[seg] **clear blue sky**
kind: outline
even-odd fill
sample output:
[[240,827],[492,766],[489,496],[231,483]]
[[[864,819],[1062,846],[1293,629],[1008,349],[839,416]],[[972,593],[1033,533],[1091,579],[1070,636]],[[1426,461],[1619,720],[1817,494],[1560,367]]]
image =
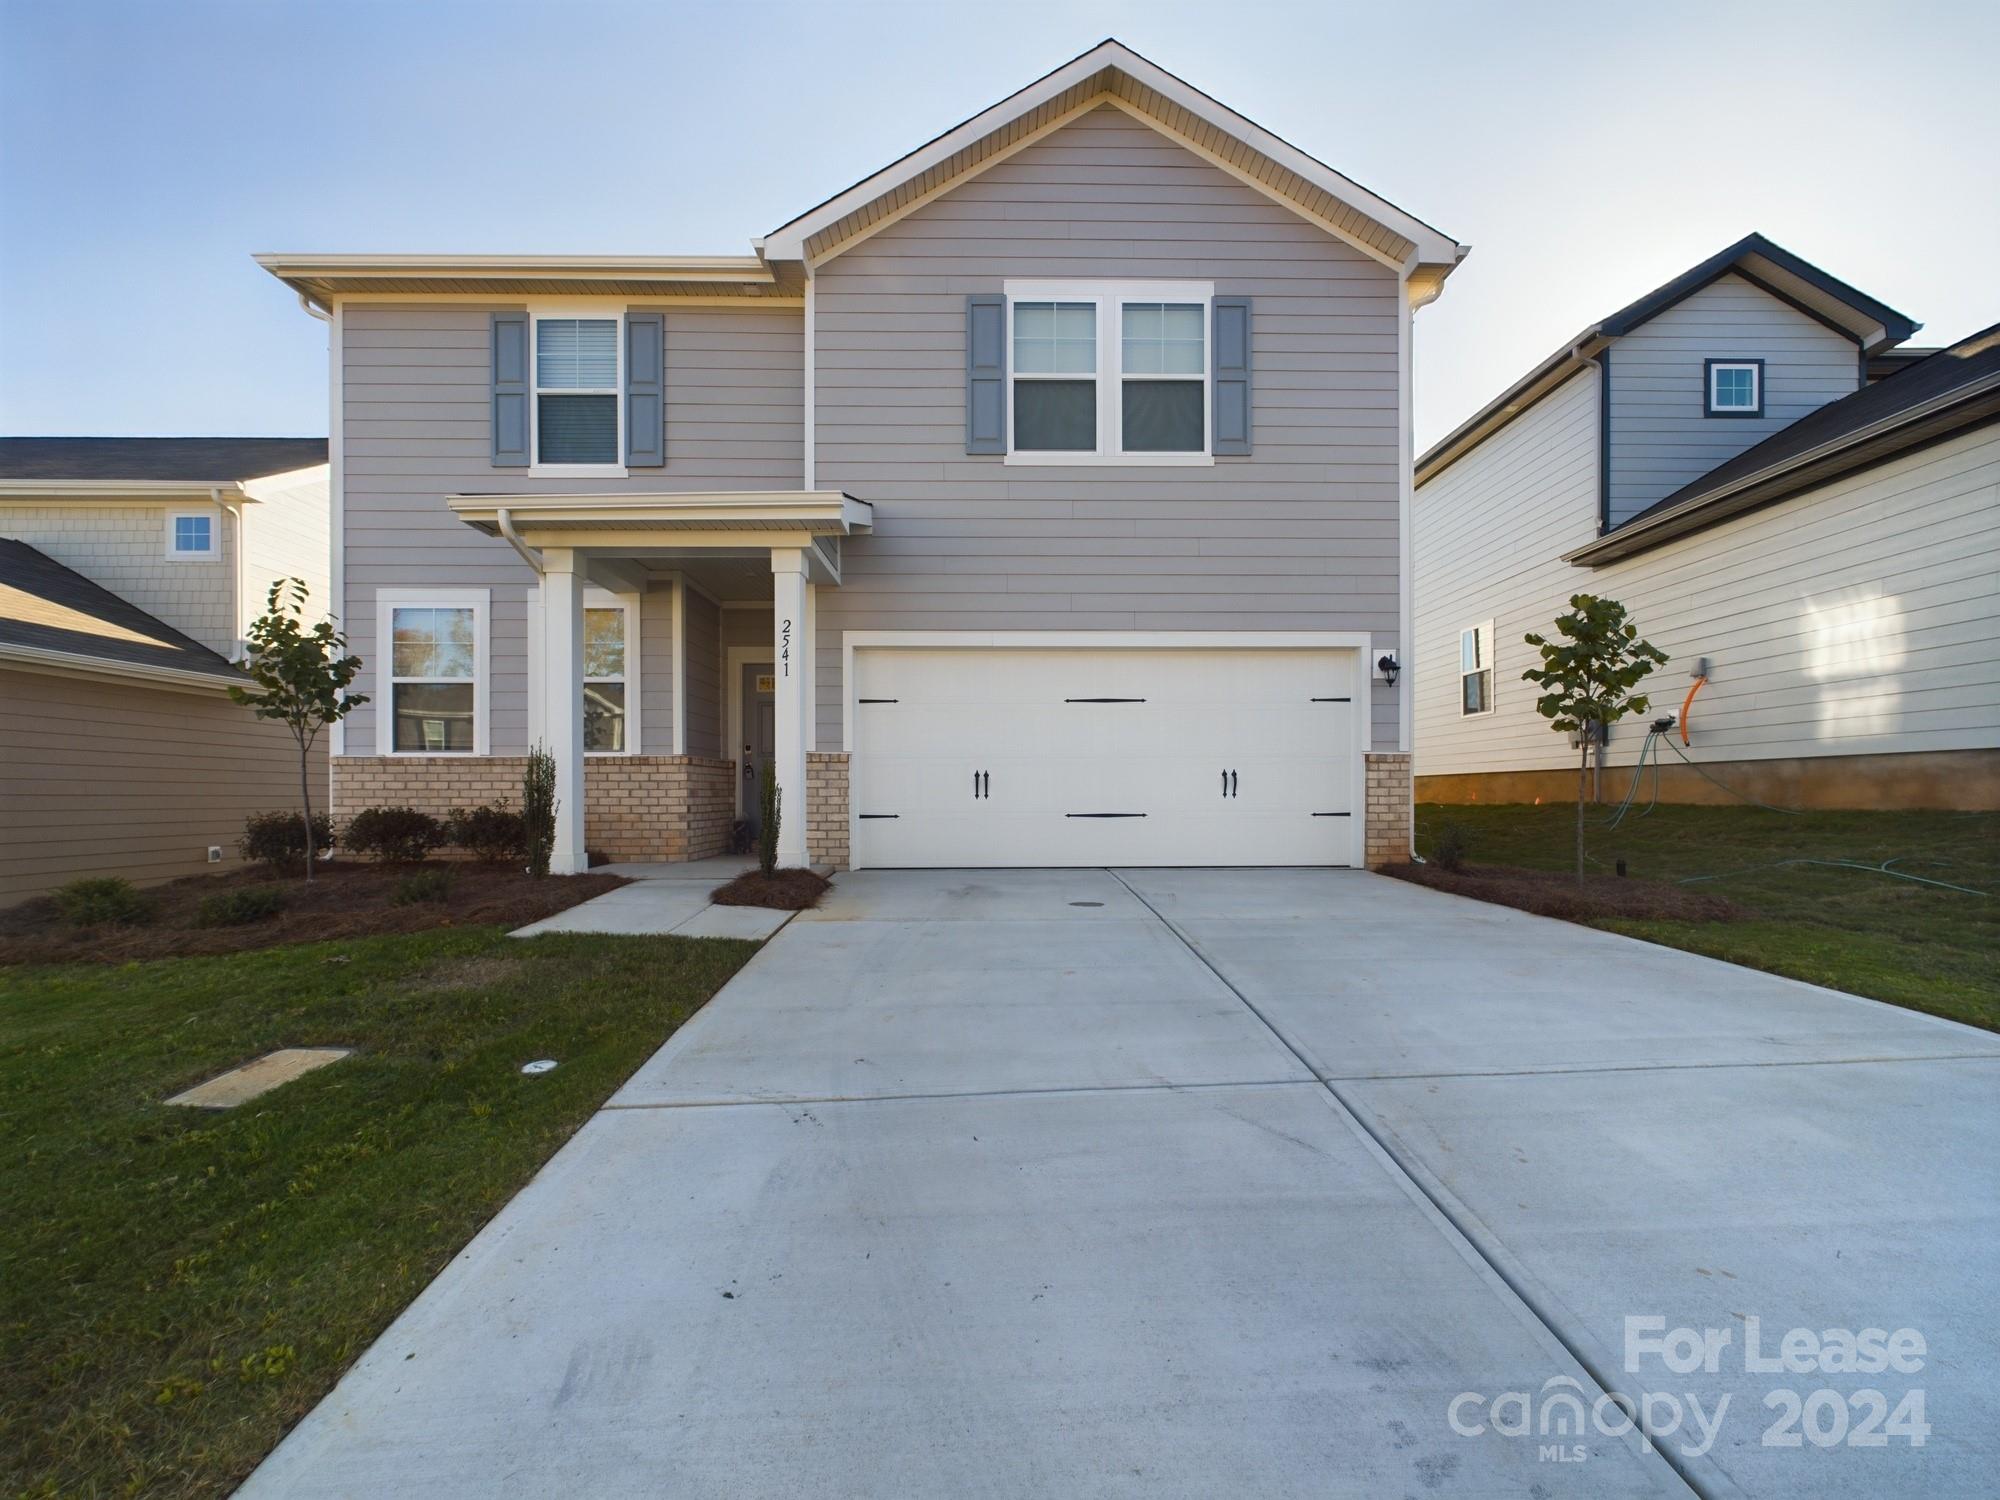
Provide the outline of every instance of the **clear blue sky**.
[[1434,439],[1578,328],[1754,228],[1927,324],[1917,342],[1943,342],[1999,319],[2000,5],[1979,3],[1532,4],[1172,3],[703,4],[586,0],[0,0],[0,433],[315,434],[326,431],[324,332],[248,256],[263,251],[747,252],[749,240],[1110,34],[1475,248],[1440,300],[1418,317],[1418,440]]

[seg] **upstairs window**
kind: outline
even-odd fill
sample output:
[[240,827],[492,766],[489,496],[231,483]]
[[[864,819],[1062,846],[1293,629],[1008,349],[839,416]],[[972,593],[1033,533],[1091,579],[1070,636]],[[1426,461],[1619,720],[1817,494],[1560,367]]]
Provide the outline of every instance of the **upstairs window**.
[[166,549],[168,557],[186,560],[212,560],[218,556],[215,516],[208,512],[170,512],[167,517]]
[[1008,284],[1009,341],[1010,461],[1053,463],[1207,463],[1210,452],[1211,365],[1208,334],[1213,288],[1206,283],[1016,283]]
[[534,369],[535,463],[539,466],[618,467],[620,460],[619,322],[616,318],[537,317],[535,321]]
[[1493,661],[1492,656],[1493,622],[1489,621],[1461,631],[1461,717],[1483,716],[1493,712]]
[[1706,415],[1722,417],[1754,417],[1763,415],[1763,360],[1710,360],[1705,362],[1706,380]]

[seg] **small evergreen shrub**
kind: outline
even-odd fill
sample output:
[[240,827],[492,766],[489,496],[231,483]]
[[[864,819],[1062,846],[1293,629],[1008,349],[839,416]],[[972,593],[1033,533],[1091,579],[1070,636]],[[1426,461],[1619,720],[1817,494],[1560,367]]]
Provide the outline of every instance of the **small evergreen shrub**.
[[345,847],[384,862],[419,863],[445,841],[445,828],[440,820],[420,810],[406,807],[364,808],[349,821],[343,835]]
[[142,925],[151,919],[151,905],[126,879],[115,877],[95,877],[73,880],[52,894],[59,912],[70,922],[80,926],[116,925]]
[[[275,873],[297,873],[303,870],[306,850],[304,818],[297,811],[255,813],[246,819],[243,836],[238,841],[239,854],[247,861],[263,864]],[[315,811],[312,820],[312,841],[315,852],[326,852],[334,846],[334,832],[329,814]]]
[[274,886],[251,886],[216,892],[203,898],[197,910],[196,924],[204,928],[246,925],[276,917],[287,905],[284,889]]
[[1472,845],[1472,837],[1466,826],[1454,820],[1447,820],[1441,825],[1434,843],[1431,859],[1440,869],[1450,873],[1458,873],[1463,869]]
[[492,806],[454,809],[446,818],[446,836],[449,843],[470,853],[480,860],[494,863],[522,858],[526,853],[527,839],[526,826],[521,814],[501,803]]
[[442,904],[448,901],[454,884],[455,872],[449,869],[431,869],[411,873],[400,878],[391,897],[391,904],[398,906],[422,904]]
[[537,745],[530,751],[524,772],[522,813],[529,873],[538,878],[549,874],[553,851],[558,800],[556,796],[556,763],[552,754],[545,746]]
[[766,757],[762,766],[760,788],[760,825],[758,833],[758,856],[760,869],[767,877],[775,869],[778,857],[781,808],[781,790],[777,781],[772,757]]

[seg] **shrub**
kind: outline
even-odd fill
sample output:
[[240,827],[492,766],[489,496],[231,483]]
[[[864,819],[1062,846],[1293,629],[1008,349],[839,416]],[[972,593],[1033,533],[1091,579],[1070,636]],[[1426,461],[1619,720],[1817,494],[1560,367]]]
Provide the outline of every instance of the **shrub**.
[[128,880],[116,876],[77,879],[58,889],[53,896],[57,908],[66,919],[79,926],[114,925],[139,925],[149,921],[152,914],[150,903],[138,893]]
[[[244,832],[238,843],[239,852],[245,860],[263,864],[275,872],[296,872],[304,869],[306,849],[304,818],[297,811],[253,813],[245,822]],[[334,832],[329,815],[323,811],[312,814],[312,844],[315,851],[328,851],[334,846]]]
[[348,849],[388,862],[419,862],[445,841],[445,829],[440,820],[420,810],[406,807],[364,808],[348,822],[343,837]]
[[420,904],[442,904],[449,900],[456,873],[449,869],[432,869],[410,873],[400,878],[391,897],[391,905],[402,906]]
[[530,751],[524,772],[522,813],[529,873],[538,878],[548,875],[553,853],[557,799],[555,794],[556,766],[552,753],[545,746],[537,745]]
[[1453,873],[1461,872],[1472,845],[1470,831],[1460,822],[1449,820],[1442,824],[1435,839],[1431,859],[1440,869]]
[[525,854],[527,839],[525,823],[521,815],[504,804],[496,804],[491,806],[453,809],[445,823],[447,841],[484,861],[493,862],[520,858]]
[[276,917],[287,905],[285,892],[277,886],[251,886],[216,892],[204,897],[198,907],[196,924],[202,928],[246,925]]
[[775,869],[778,857],[781,808],[781,790],[777,782],[773,758],[766,756],[761,771],[760,796],[760,824],[758,832],[758,857],[760,870],[767,876]]

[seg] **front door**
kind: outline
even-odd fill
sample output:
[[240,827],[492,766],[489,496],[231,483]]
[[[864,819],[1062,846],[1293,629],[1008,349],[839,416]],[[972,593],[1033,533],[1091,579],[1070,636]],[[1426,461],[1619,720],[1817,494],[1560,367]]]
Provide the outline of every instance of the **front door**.
[[742,745],[739,806],[741,816],[748,821],[752,839],[760,832],[760,780],[765,763],[773,753],[775,742],[775,712],[773,670],[771,663],[744,663],[741,669],[740,699],[742,723],[737,727]]

